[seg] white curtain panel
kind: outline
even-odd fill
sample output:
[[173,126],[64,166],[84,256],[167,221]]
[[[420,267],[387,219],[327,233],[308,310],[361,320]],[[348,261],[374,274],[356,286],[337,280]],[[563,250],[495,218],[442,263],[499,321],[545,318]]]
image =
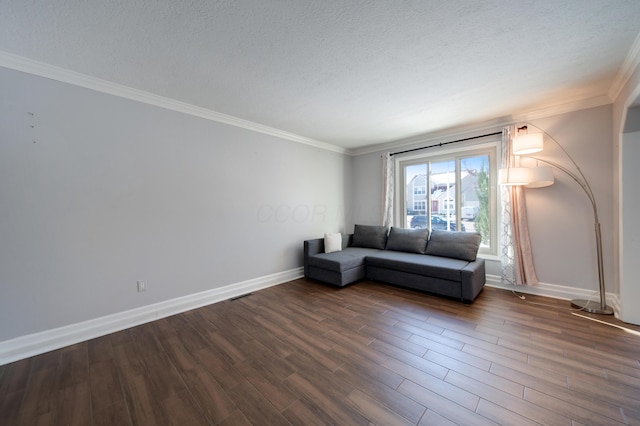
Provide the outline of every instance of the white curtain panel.
[[393,225],[393,212],[395,177],[395,163],[393,156],[390,152],[387,152],[382,155],[383,171],[383,204],[382,209],[383,213],[382,224],[388,227]]
[[[501,263],[501,279],[503,284],[515,285],[515,266],[513,232],[511,197],[511,186],[501,185],[500,187],[501,212],[501,232],[500,239],[501,245],[500,249]],[[509,126],[502,129],[501,154],[501,158],[500,169],[512,167],[511,142],[511,135],[515,130],[515,126]]]
[[[524,190],[521,186],[505,186],[500,186],[501,196],[501,221],[502,225],[501,236],[501,278],[503,283],[513,285],[536,285],[538,281],[534,266],[528,228]],[[514,167],[515,161],[512,151],[512,139],[517,131],[515,125],[503,128],[502,139],[502,147],[501,168]]]

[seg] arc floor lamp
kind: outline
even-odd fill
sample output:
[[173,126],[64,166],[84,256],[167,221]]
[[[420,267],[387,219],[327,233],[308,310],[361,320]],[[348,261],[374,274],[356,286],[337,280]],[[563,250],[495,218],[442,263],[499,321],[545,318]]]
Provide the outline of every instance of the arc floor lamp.
[[[591,203],[593,211],[597,255],[600,301],[577,299],[571,301],[572,306],[591,313],[610,315],[614,313],[613,309],[606,304],[606,298],[603,265],[602,238],[595,197],[587,180],[580,168],[574,160],[561,144],[546,132],[538,127],[534,126],[540,132],[528,133],[528,124],[517,129],[517,133],[512,142],[512,154],[520,156],[524,156],[548,165],[527,168],[523,167],[508,168],[500,170],[501,177],[499,182],[503,185],[522,185],[528,188],[541,188],[554,184],[553,168],[560,170],[572,178],[581,187]],[[535,157],[531,155],[543,150],[544,136],[546,136],[557,145],[569,160],[575,169],[574,171],[558,163],[546,159]]]

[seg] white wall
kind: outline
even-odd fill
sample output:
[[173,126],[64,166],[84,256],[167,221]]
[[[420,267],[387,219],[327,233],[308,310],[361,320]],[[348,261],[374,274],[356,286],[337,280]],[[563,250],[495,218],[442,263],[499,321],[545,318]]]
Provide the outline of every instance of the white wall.
[[[593,214],[589,200],[573,180],[560,172],[555,172],[555,186],[539,189],[526,189],[527,208],[536,270],[541,283],[597,292],[598,281]],[[593,188],[598,204],[604,247],[605,277],[608,289],[611,284],[613,239],[612,196],[612,109],[609,105],[534,120],[530,122],[545,130],[562,144],[571,154],[582,169]],[[354,196],[354,214],[350,221],[349,227],[356,223],[381,223],[381,171],[380,152],[358,155],[354,160],[353,179],[356,190]],[[565,163],[554,146],[548,143],[540,156]],[[487,274],[501,275],[498,261],[489,260],[487,264]],[[442,137],[443,142],[456,139]],[[481,133],[489,133],[486,128]],[[492,123],[484,127],[496,125]]]
[[[329,231],[345,230],[345,204],[349,196],[351,159],[339,154],[35,76],[0,67],[0,273],[0,341],[79,322],[295,268],[302,266],[302,241]],[[147,281],[148,291],[136,293],[136,280]]]
[[614,222],[617,232],[617,236],[614,247],[616,260],[615,269],[615,279],[619,286],[620,310],[619,317],[624,321],[640,325],[640,311],[637,306],[640,302],[640,287],[638,283],[635,265],[640,254],[640,228],[637,222],[637,210],[640,203],[638,192],[638,165],[640,161],[640,115],[638,107],[640,103],[640,67],[636,66],[614,102],[614,195],[615,201]]
[[[625,133],[621,148],[622,156],[622,178],[621,193],[623,201],[621,207],[621,222],[623,231],[621,235],[621,252],[623,256],[621,260],[621,274],[620,299],[621,309],[620,318],[624,321],[640,325],[640,310],[637,306],[640,302],[640,285],[638,278],[637,258],[640,253],[640,223],[638,219],[640,211],[640,198],[637,186],[640,181],[640,170],[638,166],[640,158],[640,131]],[[635,124],[640,124],[640,119]]]

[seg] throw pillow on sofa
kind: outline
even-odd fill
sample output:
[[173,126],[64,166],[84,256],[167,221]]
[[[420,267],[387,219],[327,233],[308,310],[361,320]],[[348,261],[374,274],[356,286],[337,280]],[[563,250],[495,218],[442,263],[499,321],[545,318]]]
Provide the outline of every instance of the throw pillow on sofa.
[[356,224],[354,230],[352,246],[357,247],[381,249],[385,249],[387,241],[388,227],[380,226],[360,225]]
[[466,232],[444,231],[433,230],[427,245],[425,254],[459,259],[471,262],[476,260],[477,253],[481,242],[481,235],[478,233]]
[[339,233],[324,233],[324,243],[325,253],[337,252],[342,250],[342,235]]
[[399,251],[413,253],[424,254],[427,246],[427,242],[429,235],[429,229],[408,229],[395,227],[391,227],[386,246],[387,250]]

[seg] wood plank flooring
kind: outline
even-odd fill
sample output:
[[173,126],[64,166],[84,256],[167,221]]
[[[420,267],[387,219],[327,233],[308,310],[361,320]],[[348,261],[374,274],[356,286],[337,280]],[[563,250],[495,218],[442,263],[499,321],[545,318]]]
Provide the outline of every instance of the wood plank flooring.
[[[363,282],[340,289],[301,279],[263,290],[239,299],[222,302],[0,367],[0,424],[5,425],[387,425],[597,425],[640,424],[640,329],[607,317],[573,313],[568,302],[533,296],[522,302],[508,291],[486,288],[472,305],[371,282]],[[588,320],[589,316],[624,328]]]

